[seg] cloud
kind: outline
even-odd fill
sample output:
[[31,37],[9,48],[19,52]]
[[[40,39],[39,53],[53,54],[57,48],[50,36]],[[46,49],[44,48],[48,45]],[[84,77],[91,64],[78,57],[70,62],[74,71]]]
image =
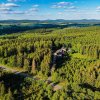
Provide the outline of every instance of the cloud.
[[9,2],[20,2],[18,1],[23,2],[27,0],[25,0],[6,0]]
[[76,9],[78,8],[74,6],[70,6],[69,9]]
[[2,14],[25,14],[25,12],[23,11],[5,11],[7,12],[2,12]]
[[25,14],[25,12],[23,11],[13,11],[12,14]]
[[10,12],[8,11],[13,11],[12,8],[14,7],[18,7],[20,6],[14,3],[3,3],[1,4],[0,5],[0,11],[3,12],[8,12],[6,11]]
[[75,9],[67,9],[69,10],[64,10],[67,12],[79,12]]
[[35,5],[32,6],[34,7],[39,7],[39,5],[37,4]]
[[12,11],[12,9],[10,8],[0,8],[0,11]]
[[37,12],[39,10],[36,8],[30,8],[29,11],[32,11]]
[[0,13],[3,14],[7,15],[8,17],[9,13],[11,15],[18,15],[22,14],[29,15],[33,15],[40,10],[37,8],[40,6],[38,4],[32,5],[33,6],[29,9],[25,10],[21,11],[23,10],[15,11],[17,10],[12,10],[13,7],[18,7],[20,6],[14,3],[2,3],[4,4],[0,4],[0,10],[1,12]]
[[33,5],[32,8],[31,8],[26,12],[30,12],[30,13],[34,12],[38,12],[39,11],[39,7],[38,9],[39,5],[37,4],[35,5]]
[[62,12],[58,12],[58,15],[62,15],[63,13]]
[[52,5],[52,8],[65,8],[72,5],[72,3],[70,2],[59,2],[57,3]]
[[14,3],[2,3],[1,5],[0,3],[0,7],[3,7],[1,8],[6,7],[18,7],[20,6]]
[[64,10],[67,12],[77,12],[77,7],[75,6],[71,6],[66,9]]
[[100,7],[99,5],[96,9],[97,12],[100,12]]

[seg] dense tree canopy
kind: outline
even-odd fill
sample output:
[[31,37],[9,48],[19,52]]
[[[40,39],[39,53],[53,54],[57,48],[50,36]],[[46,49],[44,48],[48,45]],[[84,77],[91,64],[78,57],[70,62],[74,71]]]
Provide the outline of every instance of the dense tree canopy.
[[[0,87],[0,99],[9,100],[14,100],[16,96],[18,100],[19,100],[20,97],[22,100],[74,100],[72,99],[78,100],[82,100],[86,99],[91,100],[96,100],[100,99],[100,27],[88,27],[84,28],[73,28],[55,29],[51,32],[47,32],[43,31],[39,33],[38,30],[36,33],[31,31],[23,32],[23,34],[13,35],[15,34],[3,36],[0,37],[0,64],[4,65],[9,66],[13,69],[14,68],[20,68],[22,69],[33,76],[33,77],[36,76],[40,79],[34,81],[29,78],[25,78],[13,75],[13,74],[1,71],[0,74],[1,78]],[[58,50],[62,48],[63,47],[67,48],[65,54],[64,52],[64,57],[60,57],[56,59],[55,64],[53,63],[54,57],[54,53]],[[12,86],[13,82],[12,82],[10,77],[12,77],[16,79],[15,81],[14,79],[15,85],[18,84],[17,86]],[[17,80],[24,80],[18,83],[17,84]],[[50,83],[43,80],[48,80],[49,78]],[[10,85],[6,86],[8,82]],[[53,71],[53,67],[55,68]],[[60,88],[62,89],[57,89]]]

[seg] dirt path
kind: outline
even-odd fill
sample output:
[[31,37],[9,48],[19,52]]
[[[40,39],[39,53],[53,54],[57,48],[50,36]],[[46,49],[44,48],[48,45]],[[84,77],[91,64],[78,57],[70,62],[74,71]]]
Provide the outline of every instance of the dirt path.
[[[19,71],[9,68],[2,66],[0,66],[0,69],[7,71],[9,71],[16,75],[18,75],[22,76],[26,78],[27,77],[31,78],[33,80],[40,80],[42,79],[37,79],[35,76],[33,77],[30,75],[26,73]],[[49,81],[49,77],[47,80],[43,80],[43,82],[51,82],[47,85],[51,85],[53,89],[53,91],[56,91],[62,89],[62,86],[58,85],[59,84],[54,84],[51,80],[51,78]]]

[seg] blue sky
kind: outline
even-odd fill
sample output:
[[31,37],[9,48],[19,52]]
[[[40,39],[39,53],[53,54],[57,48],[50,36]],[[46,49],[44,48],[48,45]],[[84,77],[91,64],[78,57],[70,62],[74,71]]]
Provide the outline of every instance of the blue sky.
[[54,19],[65,19],[70,20],[74,19],[72,20],[79,19],[100,19],[100,0],[0,0],[0,18],[1,20],[10,19],[28,19],[37,20]]

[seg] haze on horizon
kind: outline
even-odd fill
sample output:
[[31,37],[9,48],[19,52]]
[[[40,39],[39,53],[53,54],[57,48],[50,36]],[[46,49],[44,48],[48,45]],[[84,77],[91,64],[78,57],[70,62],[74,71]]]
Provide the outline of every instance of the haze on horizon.
[[38,20],[55,19],[64,19],[68,20],[83,19],[100,19],[100,1],[98,0],[0,0],[0,18],[1,20],[14,19],[20,20],[23,19]]

